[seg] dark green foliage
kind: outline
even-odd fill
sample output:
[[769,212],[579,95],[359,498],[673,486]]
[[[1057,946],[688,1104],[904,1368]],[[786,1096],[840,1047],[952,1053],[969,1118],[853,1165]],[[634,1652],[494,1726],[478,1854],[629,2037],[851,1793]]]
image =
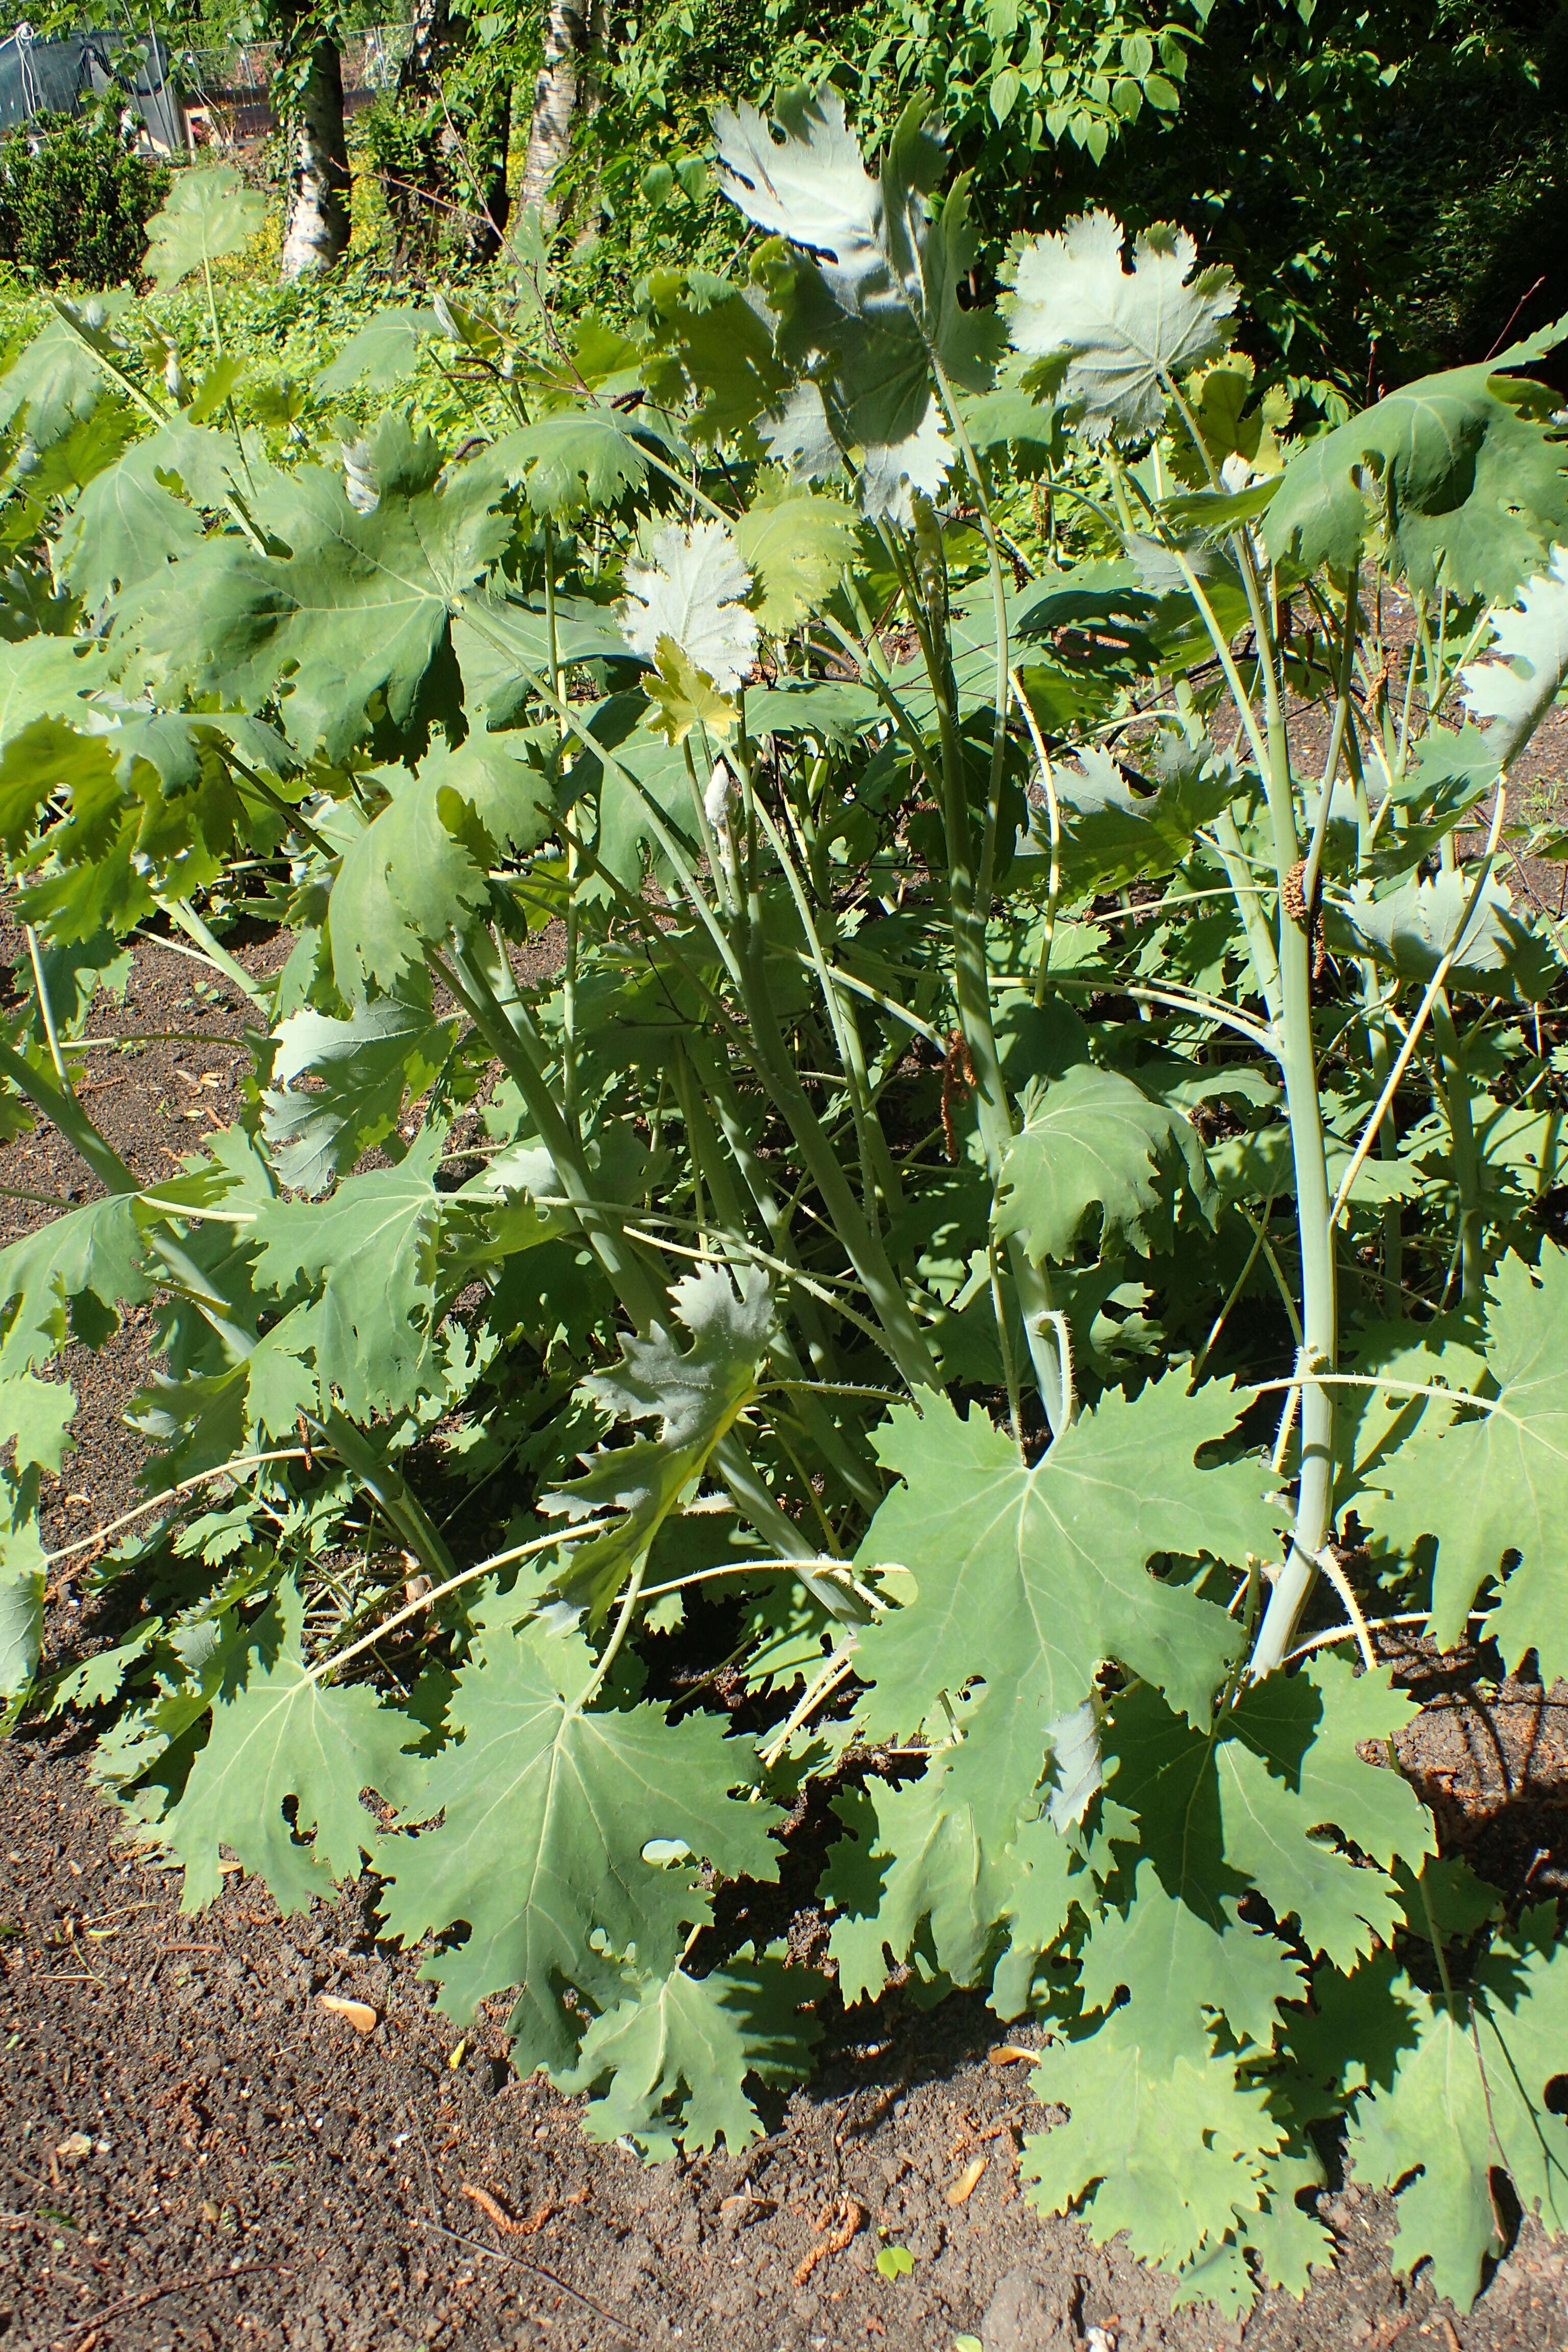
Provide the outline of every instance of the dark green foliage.
[[92,118],[37,117],[26,131],[17,128],[0,140],[0,256],[49,283],[70,282],[105,289],[140,275],[148,220],[168,189],[169,173],[131,146],[108,110]]

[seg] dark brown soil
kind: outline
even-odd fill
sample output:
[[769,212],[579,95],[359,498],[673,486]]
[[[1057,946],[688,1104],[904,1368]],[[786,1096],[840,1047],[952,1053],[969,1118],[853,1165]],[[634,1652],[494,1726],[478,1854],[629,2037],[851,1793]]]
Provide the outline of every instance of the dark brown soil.
[[[237,1869],[208,1914],[180,1915],[177,1875],[137,1848],[88,1774],[86,1730],[17,1736],[0,1756],[0,2352],[443,2351],[447,2347],[675,2346],[708,2352],[833,2352],[846,2347],[946,2352],[966,2333],[993,2352],[1056,2352],[1100,2326],[1121,2347],[1202,2352],[1243,2341],[1251,2352],[1428,2345],[1473,2352],[1568,2347],[1566,2253],[1528,2220],[1474,2312],[1461,2316],[1388,2270],[1392,2203],[1342,2183],[1321,2198],[1340,2256],[1301,2305],[1270,2294],[1240,2329],[1207,2312],[1170,2315],[1168,2285],[1069,2221],[1043,2222],[1021,2202],[1016,2163],[1020,2134],[1043,2126],[1023,2063],[994,2056],[997,2027],[979,2003],[958,1999],[922,2017],[890,1999],[837,2026],[812,2088],[774,2107],[771,2137],[748,2151],[646,2169],[632,2152],[585,2141],[576,2104],[508,2073],[501,2004],[466,2030],[437,2012],[411,1958],[375,1942],[373,1882],[289,1921]],[[1458,1662],[1410,1657],[1411,1678],[1431,1703],[1401,1759],[1459,1845],[1500,1885],[1568,1891],[1568,1693],[1510,1685],[1485,1705]],[[166,949],[140,949],[127,1007],[102,1007],[95,1034],[179,1032],[130,1060],[110,1046],[92,1109],[130,1163],[150,1178],[236,1105],[245,1009]],[[84,1410],[49,1521],[58,1542],[132,1502],[140,1445],[119,1415],[146,1370],[145,1326],[132,1322],[102,1356],[68,1362]],[[0,1240],[95,1188],[58,1138],[43,1129],[0,1153],[0,1183],[46,1199],[0,1202]],[[905,2246],[913,2272],[888,2281],[874,2267],[880,2245]],[[284,943],[258,938],[238,950],[252,970],[273,969]],[[75,1620],[68,1583],[55,1595],[51,1641],[68,1640]],[[376,2022],[363,2036],[321,1995],[368,2004]],[[963,2202],[946,2193],[975,2156],[985,2168]],[[26,956],[18,933],[0,929],[0,963]]]

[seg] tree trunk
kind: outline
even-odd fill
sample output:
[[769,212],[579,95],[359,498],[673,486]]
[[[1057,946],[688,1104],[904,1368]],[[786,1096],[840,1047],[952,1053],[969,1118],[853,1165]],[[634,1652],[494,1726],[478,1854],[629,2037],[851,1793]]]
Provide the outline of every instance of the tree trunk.
[[590,0],[547,0],[543,60],[535,86],[531,118],[519,201],[522,209],[535,207],[552,223],[557,211],[551,200],[552,185],[569,150],[574,121],[590,46]]
[[493,259],[504,238],[509,209],[508,154],[511,122],[512,91],[510,81],[501,81],[493,91],[486,118],[475,126],[476,163],[480,166],[481,181],[476,194],[479,210],[469,217],[468,241],[469,258],[478,265]]
[[335,39],[302,10],[294,15],[279,57],[279,68],[298,61],[301,75],[288,108],[289,160],[288,218],[280,261],[280,277],[287,282],[309,271],[331,267],[346,253],[350,234],[350,179],[346,149],[341,56]]
[[432,100],[450,52],[452,37],[448,0],[413,0],[410,46],[399,68],[396,93],[399,118],[409,136],[397,157],[397,169],[383,174],[384,194],[394,233],[393,268],[396,276],[422,275],[433,263],[441,229],[446,225],[447,190],[442,147],[432,122]]

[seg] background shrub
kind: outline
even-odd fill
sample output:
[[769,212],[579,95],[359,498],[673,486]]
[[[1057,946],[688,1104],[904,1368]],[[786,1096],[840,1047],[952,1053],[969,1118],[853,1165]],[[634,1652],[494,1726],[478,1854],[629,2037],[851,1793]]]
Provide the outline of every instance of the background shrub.
[[148,220],[167,192],[169,173],[132,147],[112,114],[105,110],[91,118],[39,116],[28,131],[14,130],[0,142],[0,256],[51,282],[68,280],[100,289],[140,275]]

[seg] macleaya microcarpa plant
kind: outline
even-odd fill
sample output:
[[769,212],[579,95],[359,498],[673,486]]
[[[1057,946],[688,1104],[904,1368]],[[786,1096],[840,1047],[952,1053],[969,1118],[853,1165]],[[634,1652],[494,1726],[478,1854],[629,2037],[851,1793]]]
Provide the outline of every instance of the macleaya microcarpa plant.
[[[720,118],[716,171],[752,237],[735,278],[656,276],[632,333],[554,319],[536,268],[515,310],[391,318],[270,437],[220,344],[169,378],[154,315],[58,312],[8,378],[0,826],[30,945],[32,992],[0,1043],[6,1131],[52,1119],[102,1189],[0,1255],[0,1409],[8,1443],[0,1643],[14,1706],[111,1706],[98,1769],[206,1902],[226,1846],[292,1906],[372,1862],[389,1932],[418,1941],[454,2011],[509,1991],[514,2063],[593,2095],[587,2126],[659,2155],[760,2130],[753,2091],[806,2072],[823,1979],[772,1946],[716,1939],[715,1884],[777,1874],[782,1807],[821,1779],[842,1824],[818,1887],[841,1999],[969,1985],[1049,2026],[1035,2084],[1066,2118],[1026,2143],[1026,2189],[1233,2310],[1331,2258],[1310,2200],[1337,2134],[1362,2179],[1402,2189],[1394,2260],[1468,2301],[1500,2244],[1493,2178],[1563,2225],[1568,1975],[1554,1916],[1447,1855],[1395,1754],[1416,1705],[1379,1654],[1388,1627],[1568,1669],[1568,1265],[1552,1237],[1564,1078],[1558,932],[1505,885],[1521,814],[1516,765],[1568,667],[1568,455],[1531,344],[1405,390],[1300,447],[1229,344],[1237,289],[1170,228],[1127,241],[1103,213],[1023,247],[996,308],[971,303],[968,197],[917,110],[870,172],[831,93]],[[103,1139],[78,1089],[87,1004],[146,923],[166,921],[251,1001],[256,1077],[242,1118],[145,1185]],[[135,1414],[152,1442],[149,1501],[90,1575],[141,1600],[129,1633],[79,1663],[43,1660],[42,1483],[68,1444],[71,1394],[46,1368],[153,1299],[163,1353]],[[474,388],[474,431],[449,451],[393,404],[345,441],[327,396],[429,331]],[[249,979],[217,936],[241,896],[295,938],[275,983]],[[219,250],[223,190],[181,213]],[[522,950],[547,921],[561,947],[546,981]],[[363,1559],[346,1605],[321,1563]]]

